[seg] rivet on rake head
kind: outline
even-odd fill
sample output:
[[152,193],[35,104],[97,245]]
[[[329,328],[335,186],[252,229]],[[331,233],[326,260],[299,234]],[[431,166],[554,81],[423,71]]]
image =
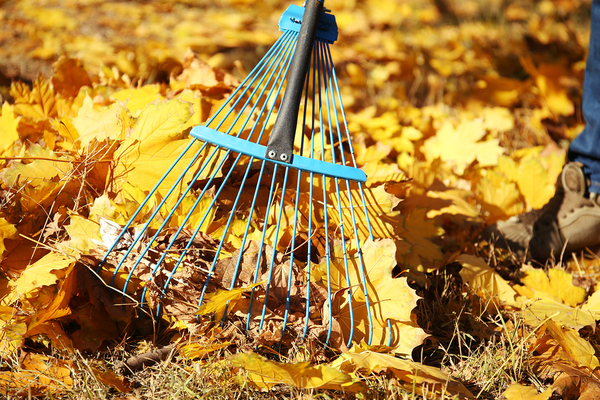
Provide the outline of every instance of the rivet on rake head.
[[287,161],[288,157],[287,154],[283,153],[280,155],[280,159],[283,161]]
[[276,156],[276,152],[274,150],[270,150],[268,154],[269,158],[275,158]]

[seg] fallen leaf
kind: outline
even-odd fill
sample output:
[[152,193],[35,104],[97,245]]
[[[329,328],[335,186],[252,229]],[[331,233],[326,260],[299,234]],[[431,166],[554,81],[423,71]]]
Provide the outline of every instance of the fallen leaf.
[[595,355],[595,349],[589,342],[582,338],[580,336],[578,332],[570,328],[560,328],[554,321],[550,320],[544,324],[553,338],[559,343],[568,361],[572,362],[577,366],[583,366],[588,368],[592,371],[599,367],[600,363]]
[[468,284],[473,291],[484,299],[495,299],[501,303],[514,306],[518,306],[516,299],[518,293],[513,289],[509,283],[505,280],[490,267],[481,258],[466,254],[462,254],[456,259],[463,267],[460,272],[463,281]]
[[16,116],[15,115],[13,108],[7,101],[2,106],[0,117],[0,155],[6,152],[11,153],[7,151],[12,147],[13,143],[19,139],[19,136],[17,131],[17,127],[19,123],[20,117]]
[[58,273],[53,272],[68,269],[74,263],[74,259],[59,253],[51,252],[46,255],[36,262],[28,266],[21,274],[17,280],[8,283],[19,296],[24,296],[33,293],[42,286],[53,285],[57,283],[59,279]]
[[227,312],[234,308],[237,303],[241,298],[243,293],[255,287],[262,285],[264,281],[245,287],[228,290],[220,290],[207,294],[204,298],[205,302],[199,308],[196,314],[199,315],[205,315],[209,313],[215,312],[215,320],[220,321],[223,319]]
[[313,365],[309,362],[289,363],[281,363],[268,360],[256,354],[248,354],[238,353],[228,359],[234,367],[242,368],[247,372],[247,376],[240,376],[240,384],[249,383],[259,388],[270,389],[277,384],[286,384],[297,388],[310,389],[325,389],[340,390],[352,392],[366,391],[366,385],[359,381],[357,377],[326,365]]
[[406,390],[411,391],[416,388],[418,394],[423,394],[426,390],[430,395],[431,391],[443,396],[458,396],[458,398],[474,398],[473,394],[459,382],[454,380],[446,373],[437,368],[396,357],[392,355],[379,353],[365,349],[365,346],[355,345],[352,350],[343,353],[328,365],[347,373],[355,373],[359,372],[363,374],[379,373],[385,371],[392,374]]
[[538,391],[534,387],[522,385],[517,383],[513,383],[503,394],[506,398],[506,400],[545,400],[549,399],[552,394],[552,389],[550,388],[541,393],[538,394]]

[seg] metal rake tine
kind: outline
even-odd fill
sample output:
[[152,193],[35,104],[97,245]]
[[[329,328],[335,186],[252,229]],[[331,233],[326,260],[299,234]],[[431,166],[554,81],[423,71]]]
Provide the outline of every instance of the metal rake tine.
[[[281,219],[282,213],[285,206],[285,194],[287,186],[288,175],[289,171],[289,167],[285,167],[284,178],[281,190],[280,206],[275,230],[275,237],[273,243],[273,250],[269,267],[269,273],[266,285],[265,296],[265,301],[263,305],[261,320],[259,327],[259,330],[261,330],[264,322],[264,318],[266,311],[267,304],[274,263],[276,258],[277,248],[279,236],[279,230]],[[290,270],[293,261],[290,259]]]
[[[288,272],[288,279],[286,293],[286,305],[285,309],[283,325],[282,330],[282,336],[279,345],[280,348],[283,338],[283,334],[287,325],[287,321],[289,312],[291,287],[293,271],[293,267],[295,246],[296,233],[297,231],[298,215],[299,207],[298,209],[299,200],[301,177],[302,172],[298,169],[298,174],[297,183],[295,205],[293,228],[292,238],[291,245],[291,249]],[[310,282],[307,282],[307,298],[308,296],[308,287],[310,286]],[[282,209],[283,207],[283,199],[282,201]],[[275,230],[278,232],[278,229]],[[287,175],[287,169],[286,172]]]
[[[271,208],[273,199],[273,188],[275,184],[277,173],[278,164],[275,164],[274,169],[272,176],[271,189],[269,193],[269,199],[268,197],[265,219],[263,223],[263,228],[260,247],[258,253],[257,261],[254,275],[253,284],[257,284],[263,249],[264,248],[266,232],[268,224],[268,218],[269,212]],[[251,288],[250,302],[247,314],[247,329],[250,329],[251,313],[256,287]],[[260,327],[262,328],[262,317]],[[275,246],[273,250],[275,252]],[[267,300],[265,297],[265,303]]]

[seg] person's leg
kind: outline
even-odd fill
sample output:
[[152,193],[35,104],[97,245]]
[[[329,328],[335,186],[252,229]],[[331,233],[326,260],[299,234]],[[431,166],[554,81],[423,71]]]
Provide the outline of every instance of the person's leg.
[[556,194],[543,208],[498,222],[488,227],[482,235],[484,239],[496,243],[497,246],[511,249],[515,254],[544,263],[550,258],[558,259],[563,253],[568,257],[573,252],[600,245],[600,0],[593,0],[590,42],[584,80],[582,109],[586,123],[585,129],[571,144],[568,154],[569,161],[565,166],[557,182]]
[[568,160],[579,162],[583,165],[584,174],[590,181],[589,191],[600,195],[600,0],[593,0],[591,10],[592,19],[590,39],[583,88],[582,110],[586,125],[582,133],[572,141],[568,155]]

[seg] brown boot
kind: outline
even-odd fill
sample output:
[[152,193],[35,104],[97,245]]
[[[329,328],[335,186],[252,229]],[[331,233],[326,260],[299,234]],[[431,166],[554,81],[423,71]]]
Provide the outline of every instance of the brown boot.
[[512,217],[505,221],[500,221],[488,227],[482,235],[484,239],[495,243],[497,247],[510,249],[518,256],[544,263],[550,258],[558,259],[563,253],[568,256],[573,252],[600,244],[600,197],[593,193],[588,193],[587,189],[588,185],[582,169],[582,164],[570,162],[565,165],[561,174],[558,179],[556,192],[553,198],[542,208],[517,216]]

